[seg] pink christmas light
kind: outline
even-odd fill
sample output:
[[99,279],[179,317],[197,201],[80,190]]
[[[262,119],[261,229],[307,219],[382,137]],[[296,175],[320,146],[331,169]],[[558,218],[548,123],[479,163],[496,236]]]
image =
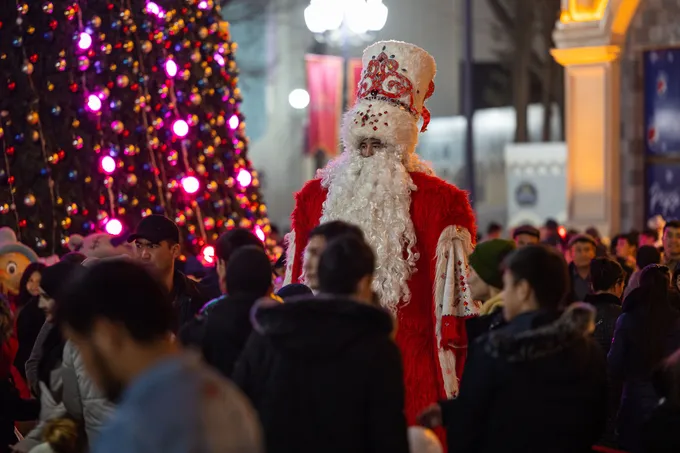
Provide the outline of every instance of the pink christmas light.
[[112,174],[115,171],[116,167],[116,163],[114,159],[110,156],[106,156],[101,159],[100,164],[102,171],[108,174]]
[[115,219],[110,219],[106,224],[105,229],[107,233],[116,236],[120,235],[123,229],[123,225],[122,224],[119,220]]
[[249,187],[251,184],[253,179],[251,173],[245,169],[240,169],[237,175],[237,180],[240,186],[244,188]]
[[96,95],[92,94],[88,96],[87,102],[87,106],[89,110],[93,112],[97,112],[101,109],[102,105],[101,99]]
[[165,68],[166,74],[170,77],[175,77],[178,71],[178,69],[177,64],[173,61],[175,60],[167,60],[165,64]]
[[146,5],[146,12],[161,18],[165,15],[164,14],[162,10],[155,2],[151,1],[148,1]]
[[265,242],[266,237],[265,234],[259,225],[255,226],[255,235],[263,242]]
[[83,32],[79,35],[78,47],[82,50],[86,50],[90,48],[92,44],[92,38],[89,33]]
[[222,67],[226,66],[225,65],[225,60],[223,56],[218,53],[217,52],[214,56],[215,61]]
[[213,246],[207,246],[203,247],[201,254],[203,258],[204,262],[208,263],[209,264],[214,264],[215,256],[215,250]]
[[182,178],[181,184],[184,191],[188,194],[193,194],[199,191],[200,184],[198,179],[192,176]]
[[198,8],[203,10],[208,9],[208,2],[204,0],[201,0],[198,4]]
[[186,121],[179,119],[181,120],[177,120],[173,123],[172,128],[174,134],[179,137],[184,137],[188,134],[189,130],[189,126]]
[[233,130],[237,129],[239,127],[240,121],[237,115],[235,114],[231,116],[228,122],[230,128]]

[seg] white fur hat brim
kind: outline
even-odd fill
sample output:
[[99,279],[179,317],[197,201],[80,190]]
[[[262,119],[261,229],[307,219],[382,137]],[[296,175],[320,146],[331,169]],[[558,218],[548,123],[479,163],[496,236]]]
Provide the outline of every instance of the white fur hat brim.
[[354,149],[358,149],[362,141],[368,138],[379,139],[384,145],[404,146],[411,150],[415,150],[418,140],[419,131],[418,122],[415,116],[405,108],[386,101],[374,99],[362,99],[357,102],[354,107],[345,114],[343,118],[342,136],[344,147]]

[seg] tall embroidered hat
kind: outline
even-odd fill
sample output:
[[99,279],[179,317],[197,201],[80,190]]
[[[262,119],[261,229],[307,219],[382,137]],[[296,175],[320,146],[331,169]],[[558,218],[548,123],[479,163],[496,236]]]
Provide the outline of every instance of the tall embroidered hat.
[[[425,131],[430,120],[430,114],[424,103],[433,93],[435,88],[434,79],[436,72],[436,64],[434,58],[426,51],[415,45],[398,41],[382,41],[369,46],[364,52],[362,60],[363,70],[357,93],[357,102],[345,115],[343,121],[343,140],[346,147],[358,148],[362,140],[369,138],[376,138],[387,144],[405,146],[408,152],[414,152],[418,139],[418,134]],[[419,131],[418,123],[422,116],[423,123],[422,127]]]

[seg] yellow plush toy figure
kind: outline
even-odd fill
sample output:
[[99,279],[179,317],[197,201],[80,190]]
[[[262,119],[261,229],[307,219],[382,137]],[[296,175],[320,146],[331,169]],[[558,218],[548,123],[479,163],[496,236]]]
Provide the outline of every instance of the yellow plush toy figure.
[[32,249],[18,241],[15,233],[10,227],[2,227],[0,230],[0,292],[6,296],[14,296],[18,295],[20,281],[24,271],[30,263],[38,261],[38,256]]

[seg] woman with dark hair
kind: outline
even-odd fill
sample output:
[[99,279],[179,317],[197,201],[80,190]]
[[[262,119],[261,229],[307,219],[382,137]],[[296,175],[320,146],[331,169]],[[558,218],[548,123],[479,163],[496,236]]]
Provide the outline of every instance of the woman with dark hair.
[[62,398],[64,386],[62,365],[64,348],[66,342],[57,326],[52,325],[56,302],[68,282],[81,266],[67,261],[57,263],[42,270],[41,277],[38,306],[44,311],[46,319],[45,328],[51,327],[40,343],[36,342],[35,348],[39,348],[39,357],[37,365],[37,377],[41,407],[40,422],[25,438],[14,447],[16,451],[26,453],[40,443],[45,423],[50,420],[64,416],[66,411]]
[[650,265],[643,270],[640,279],[640,286],[629,295],[624,302],[623,313],[618,319],[611,348],[608,355],[609,369],[612,377],[623,381],[623,389],[617,423],[620,444],[629,452],[636,453],[643,451],[640,437],[643,424],[655,407],[659,397],[652,383],[652,374],[655,367],[666,357],[680,347],[680,313],[671,306],[670,271],[666,266]]
[[505,296],[503,312],[507,325],[491,332],[480,339],[477,346],[470,349],[458,397],[429,408],[419,420],[428,427],[446,426],[450,451],[458,453],[530,452],[549,451],[553,453],[588,452],[602,434],[606,415],[606,368],[604,356],[591,336],[594,326],[594,310],[586,303],[575,304],[560,314],[560,309],[569,292],[569,276],[566,262],[556,250],[541,245],[530,245],[516,251],[508,257],[503,279]]
[[25,270],[20,281],[19,293],[16,304],[17,308],[16,323],[16,335],[18,343],[18,350],[15,357],[14,365],[25,380],[26,377],[25,365],[29,358],[37,337],[45,321],[45,313],[38,307],[39,292],[41,277],[41,271],[46,267],[44,264],[36,262],[29,265]]
[[661,397],[660,403],[654,410],[652,414],[645,424],[643,430],[643,442],[646,453],[676,453],[680,451],[680,432],[677,428],[680,424],[680,349],[662,363],[654,374],[654,386],[657,392]]

